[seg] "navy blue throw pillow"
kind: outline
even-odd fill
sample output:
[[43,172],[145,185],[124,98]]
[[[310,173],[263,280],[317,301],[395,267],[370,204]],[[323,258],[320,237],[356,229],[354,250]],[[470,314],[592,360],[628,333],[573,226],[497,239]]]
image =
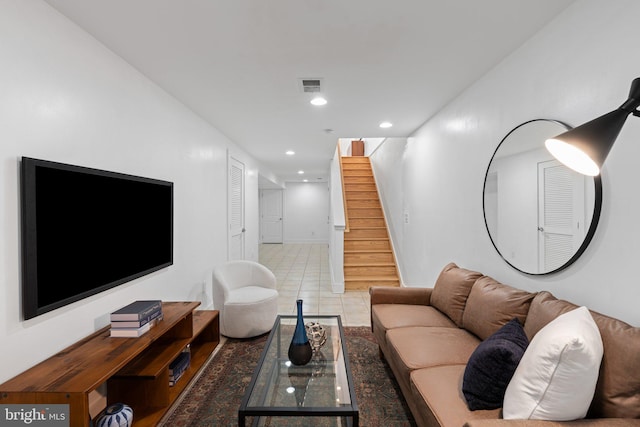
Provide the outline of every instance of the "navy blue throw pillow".
[[506,389],[529,343],[528,339],[521,324],[514,318],[479,345],[471,355],[464,372],[462,390],[470,410],[493,409],[502,407]]

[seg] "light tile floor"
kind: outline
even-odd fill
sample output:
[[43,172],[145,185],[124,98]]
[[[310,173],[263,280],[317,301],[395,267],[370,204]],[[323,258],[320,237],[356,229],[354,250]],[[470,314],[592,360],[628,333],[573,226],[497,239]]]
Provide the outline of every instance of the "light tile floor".
[[370,301],[368,291],[348,291],[343,294],[332,294],[329,264],[328,248],[327,244],[261,244],[259,250],[259,262],[271,270],[277,278],[277,287],[279,294],[278,308],[279,314],[296,314],[296,299],[303,299],[303,314],[340,314],[344,326],[370,326]]

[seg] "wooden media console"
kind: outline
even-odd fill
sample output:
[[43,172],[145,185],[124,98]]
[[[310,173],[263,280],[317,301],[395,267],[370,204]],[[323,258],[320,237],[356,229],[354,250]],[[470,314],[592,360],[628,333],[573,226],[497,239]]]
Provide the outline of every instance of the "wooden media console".
[[[86,427],[90,426],[90,395],[106,383],[107,395],[107,404],[121,402],[133,407],[135,426],[153,426],[158,422],[206,362],[220,341],[218,311],[195,311],[200,302],[163,302],[163,320],[142,336],[137,338],[111,338],[108,326],[83,339],[6,382],[0,385],[0,404],[69,404],[71,427]],[[173,387],[169,386],[169,364],[188,346],[191,354],[190,366]]]

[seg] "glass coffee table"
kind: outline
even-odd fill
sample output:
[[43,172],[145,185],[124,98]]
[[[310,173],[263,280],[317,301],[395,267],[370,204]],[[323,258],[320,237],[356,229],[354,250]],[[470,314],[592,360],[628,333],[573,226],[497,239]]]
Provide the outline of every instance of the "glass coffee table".
[[286,316],[282,315],[277,317],[251,381],[243,398],[238,414],[238,426],[244,427],[248,417],[253,417],[252,426],[309,425],[309,420],[296,420],[290,417],[321,417],[313,421],[314,426],[349,426],[358,427],[359,415],[340,316],[304,316],[305,323],[318,322],[326,332],[326,342],[313,356],[312,360],[305,366],[295,366],[289,360],[287,355],[296,322],[296,316]]

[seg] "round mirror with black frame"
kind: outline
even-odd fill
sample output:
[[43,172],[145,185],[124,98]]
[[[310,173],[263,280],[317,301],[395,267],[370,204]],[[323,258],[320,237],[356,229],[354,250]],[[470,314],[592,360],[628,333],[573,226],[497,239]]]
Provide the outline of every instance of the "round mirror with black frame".
[[483,193],[483,208],[486,228],[494,246],[503,259],[511,266],[520,272],[532,275],[541,275],[555,273],[571,265],[585,250],[594,235],[599,219],[602,202],[602,188],[600,176],[592,177],[579,174],[558,162],[545,148],[544,141],[569,129],[567,125],[554,120],[536,119],[521,124],[507,134],[495,150],[486,172]]

